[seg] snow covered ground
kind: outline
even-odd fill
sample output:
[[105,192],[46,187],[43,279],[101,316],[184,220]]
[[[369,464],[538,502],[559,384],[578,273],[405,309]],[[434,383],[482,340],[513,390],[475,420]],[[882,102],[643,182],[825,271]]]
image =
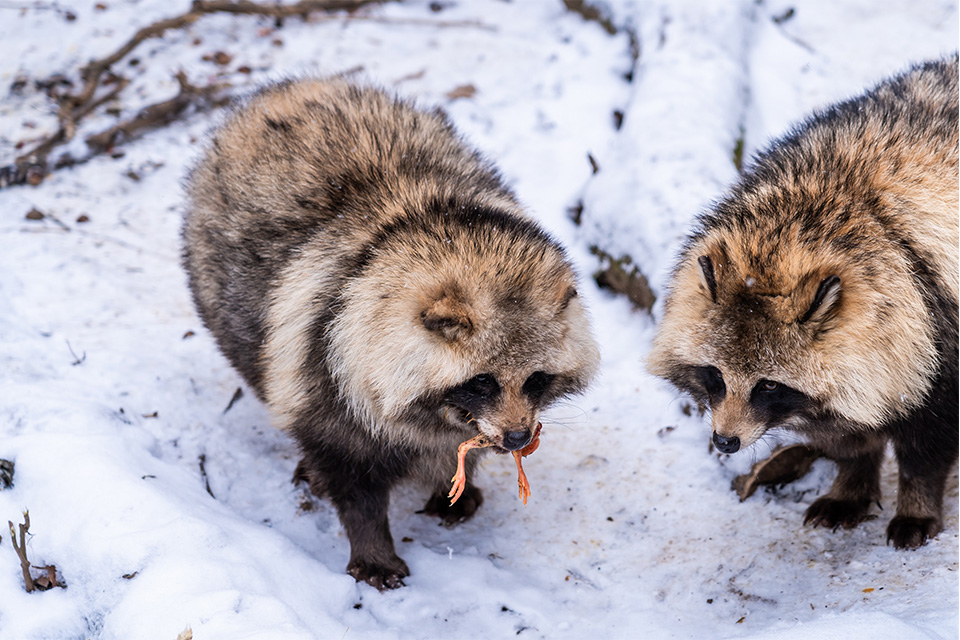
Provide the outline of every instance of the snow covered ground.
[[[741,139],[747,156],[811,109],[856,93],[911,63],[958,47],[958,5],[938,0],[676,0],[619,0],[599,3],[617,34],[566,9],[560,0],[440,0],[383,4],[358,13],[284,22],[218,14],[141,45],[119,69],[133,79],[118,106],[124,115],[176,93],[175,71],[182,68],[197,85],[221,77],[240,87],[293,74],[349,71],[446,110],[468,138],[492,157],[545,226],[567,245],[581,272],[604,355],[603,374],[591,391],[548,412],[540,451],[524,462],[534,493],[526,508],[518,501],[512,460],[489,456],[477,477],[487,499],[475,518],[453,529],[417,513],[427,496],[413,485],[394,492],[390,516],[398,550],[413,571],[404,589],[382,594],[344,574],[349,548],[333,509],[290,483],[297,455],[291,440],[270,428],[266,412],[249,390],[228,408],[240,383],[192,311],[179,261],[180,181],[216,115],[197,115],[128,145],[122,158],[102,157],[51,176],[40,186],[0,190],[0,457],[16,462],[15,487],[0,493],[0,522],[30,511],[32,563],[56,565],[68,588],[25,594],[18,560],[5,531],[0,546],[0,638],[174,638],[188,626],[196,638],[765,638],[958,638],[958,493],[956,472],[948,482],[944,533],[920,550],[902,553],[884,545],[884,531],[895,504],[895,464],[884,467],[882,513],[854,530],[833,532],[801,526],[803,510],[830,486],[833,468],[822,460],[798,483],[739,502],[729,482],[770,450],[766,443],[731,458],[709,452],[709,425],[684,413],[685,400],[641,370],[655,320],[594,286],[592,244],[634,259],[658,291],[690,219],[735,179],[734,150]],[[14,0],[0,4],[0,163],[16,157],[15,144],[53,131],[56,109],[33,83],[112,52],[140,26],[187,9],[189,1],[108,0],[46,3]],[[103,115],[85,125],[83,134],[106,128],[113,119]],[[232,57],[224,67],[203,59],[219,50]],[[582,225],[572,223],[567,210],[583,203]],[[20,93],[6,90],[22,74],[30,80]],[[628,30],[636,32],[639,56],[634,64]],[[469,98],[449,95],[468,84],[476,90]]]

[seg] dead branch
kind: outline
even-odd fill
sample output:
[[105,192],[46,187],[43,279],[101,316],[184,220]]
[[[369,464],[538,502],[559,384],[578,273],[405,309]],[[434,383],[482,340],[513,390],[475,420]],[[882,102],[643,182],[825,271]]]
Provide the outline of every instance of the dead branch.
[[[116,98],[129,81],[109,73],[110,67],[123,59],[141,43],[151,38],[163,36],[168,30],[185,28],[206,15],[220,13],[269,16],[280,20],[284,18],[298,16],[304,18],[315,12],[354,11],[368,4],[380,4],[388,0],[303,0],[291,5],[271,4],[260,4],[246,0],[194,0],[190,10],[178,16],[157,21],[140,29],[111,55],[91,61],[78,71],[84,85],[78,93],[59,96],[58,120],[59,124],[57,131],[17,158],[13,164],[0,168],[0,188],[24,184],[39,185],[50,171],[49,155],[56,148],[71,141],[74,137],[80,121],[105,103]],[[140,132],[167,124],[185,111],[187,106],[220,90],[221,86],[199,89],[186,83],[185,76],[181,82],[181,91],[174,99],[144,109],[131,120],[89,137],[86,141],[95,151],[88,158],[119,143],[123,139],[131,139],[131,132]],[[104,95],[97,97],[105,76],[113,79],[117,84]],[[76,164],[76,160],[57,163],[56,168]]]
[[[225,83],[199,87],[190,84],[183,72],[178,72],[176,78],[181,86],[178,95],[171,99],[144,107],[130,119],[119,123],[103,131],[89,136],[85,139],[89,152],[81,158],[75,158],[67,154],[60,157],[52,167],[53,170],[82,164],[103,153],[110,152],[116,147],[136,139],[149,131],[171,123],[186,112],[197,113],[220,107],[228,103],[232,99],[229,93],[230,85]],[[0,168],[0,188],[7,185],[4,181],[3,173],[4,169]]]
[[231,398],[223,412],[224,416],[235,404],[238,401],[243,397],[243,391],[241,387],[238,387]]
[[35,590],[34,582],[30,572],[30,563],[27,557],[25,543],[26,535],[29,529],[30,523],[28,511],[24,510],[23,515],[25,523],[18,525],[20,536],[18,545],[16,531],[12,521],[8,521],[9,528],[11,535],[11,541],[20,559],[25,585],[25,591],[30,592]]
[[207,492],[212,498],[217,499],[212,491],[207,473],[205,468],[206,458],[206,454],[200,454],[198,459],[200,472],[202,478],[204,482],[205,488]]
[[174,98],[145,107],[129,120],[121,122],[100,133],[88,136],[85,141],[93,156],[136,138],[146,132],[166,125],[172,122],[189,107],[195,107],[201,111],[214,106],[221,106],[229,101],[228,97],[216,95],[223,91],[227,85],[217,84],[201,88],[191,84],[181,70],[176,76],[181,89]]

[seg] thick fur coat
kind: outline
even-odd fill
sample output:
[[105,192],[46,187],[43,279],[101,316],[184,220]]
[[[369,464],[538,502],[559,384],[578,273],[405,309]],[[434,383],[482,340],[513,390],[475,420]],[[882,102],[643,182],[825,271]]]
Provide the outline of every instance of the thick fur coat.
[[528,444],[542,408],[562,396],[583,390],[597,368],[598,352],[576,289],[576,277],[560,246],[531,221],[491,165],[464,144],[440,110],[422,111],[379,90],[338,79],[308,79],[269,86],[231,114],[188,179],[188,210],[183,230],[185,264],[197,310],[226,356],[270,409],[278,426],[293,434],[303,453],[298,475],[335,504],[352,547],[348,573],[378,587],[397,587],[410,571],[395,552],[387,517],[390,490],[403,479],[419,479],[434,493],[425,510],[452,523],[472,515],[483,499],[470,480],[474,455],[470,457],[466,493],[452,508],[445,497],[456,467],[457,444],[482,431],[502,453]]
[[689,392],[711,410],[715,445],[728,454],[751,444],[773,427],[797,430],[838,463],[838,475],[831,491],[809,506],[806,522],[829,527],[857,525],[880,496],[879,471],[886,443],[892,440],[900,471],[896,513],[886,533],[896,547],[917,547],[941,530],[944,485],[958,453],[958,64],[955,58],[920,65],[859,97],[821,111],[761,154],[728,195],[704,216],[681,252],[649,363],[650,370]]

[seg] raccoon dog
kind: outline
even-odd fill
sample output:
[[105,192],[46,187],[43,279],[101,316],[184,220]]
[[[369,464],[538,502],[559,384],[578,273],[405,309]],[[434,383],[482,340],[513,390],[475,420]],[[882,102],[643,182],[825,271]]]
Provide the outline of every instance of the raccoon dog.
[[863,520],[880,495],[879,471],[887,440],[891,441],[899,463],[897,510],[887,529],[887,540],[899,548],[916,548],[942,530],[942,505],[946,479],[958,456],[958,63],[956,57],[919,66],[857,98],[820,112],[761,154],[729,194],[699,220],[699,227],[683,246],[648,363],[650,369],[711,408],[714,446],[728,454],[754,443],[770,428],[782,427],[800,432],[838,464],[838,474],[830,491],[809,506],[804,521],[815,526],[851,528]]
[[598,352],[576,289],[576,276],[561,247],[530,219],[492,166],[464,144],[441,111],[421,111],[378,90],[337,79],[308,79],[269,86],[240,107],[215,134],[207,152],[188,178],[188,211],[183,229],[185,266],[198,312],[229,360],[271,410],[277,425],[293,435],[303,454],[297,475],[334,503],[351,545],[348,573],[379,588],[397,588],[410,570],[396,554],[388,523],[389,493],[401,479],[421,480],[434,492],[425,510],[451,524],[471,516],[482,502],[481,492],[469,481],[463,497],[452,507],[446,497],[456,466],[457,444],[482,431],[500,452],[517,450],[529,443],[541,409],[559,397],[583,390],[597,368]]

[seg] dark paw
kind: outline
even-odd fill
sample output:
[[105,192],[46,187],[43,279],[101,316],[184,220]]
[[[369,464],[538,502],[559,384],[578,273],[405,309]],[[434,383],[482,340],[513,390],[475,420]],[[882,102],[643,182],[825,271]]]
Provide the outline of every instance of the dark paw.
[[364,582],[382,591],[389,589],[394,589],[404,586],[403,578],[411,575],[406,563],[400,558],[394,555],[394,560],[388,563],[363,562],[358,560],[352,561],[347,568],[347,573],[354,577],[358,582]]
[[898,515],[891,520],[887,529],[887,543],[892,542],[896,549],[915,549],[925,544],[928,538],[933,538],[943,529],[941,524],[936,518],[918,518]]
[[483,502],[483,498],[481,490],[473,486],[468,486],[455,504],[450,505],[450,499],[446,494],[440,493],[434,494],[428,501],[423,509],[419,512],[427,515],[440,517],[444,526],[451,526],[464,521],[472,517]]
[[866,501],[839,500],[825,496],[818,499],[807,509],[804,519],[804,524],[830,528],[834,530],[841,528],[850,529],[862,522],[877,517],[867,514],[870,503]]

